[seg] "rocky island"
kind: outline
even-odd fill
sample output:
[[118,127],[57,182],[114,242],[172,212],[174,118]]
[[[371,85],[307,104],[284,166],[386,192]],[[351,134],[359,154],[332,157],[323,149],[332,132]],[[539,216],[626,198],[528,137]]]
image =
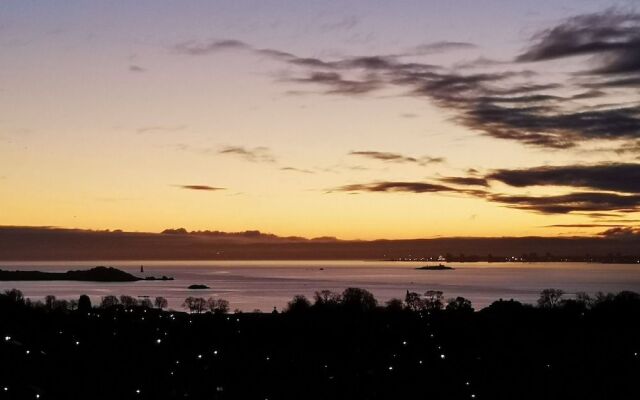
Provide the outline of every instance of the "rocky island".
[[449,267],[442,264],[438,264],[438,265],[429,266],[429,265],[416,268],[416,270],[454,270],[454,268],[453,267]]
[[138,277],[121,270],[111,267],[98,266],[87,270],[73,270],[65,272],[20,271],[14,271],[0,270],[0,281],[83,281],[106,282],[131,282],[145,280],[172,280],[173,278],[163,276],[159,278],[153,277],[148,277],[144,278]]
[[209,289],[210,287],[206,286],[208,285],[200,284],[193,284],[189,286],[188,289],[195,290]]

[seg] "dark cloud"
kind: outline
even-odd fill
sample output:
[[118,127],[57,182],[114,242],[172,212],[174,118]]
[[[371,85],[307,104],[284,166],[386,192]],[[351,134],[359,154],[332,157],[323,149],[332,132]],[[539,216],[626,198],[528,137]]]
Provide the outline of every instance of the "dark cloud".
[[608,229],[604,231],[598,234],[605,237],[614,238],[640,238],[640,227],[613,227],[615,228]]
[[485,178],[473,177],[446,177],[438,179],[442,182],[450,184],[466,186],[484,186],[484,187],[488,186],[488,182]]
[[226,188],[214,187],[206,185],[181,185],[177,186],[183,189],[184,189],[200,191],[213,191],[226,190]]
[[424,156],[419,158],[407,156],[401,154],[389,152],[369,151],[353,151],[348,154],[387,162],[402,163],[414,163],[420,165],[426,165],[436,163],[441,163],[445,161],[443,157],[434,157]]
[[608,163],[610,164],[551,166],[546,166],[515,170],[503,169],[495,171],[487,175],[485,179],[496,180],[515,187],[544,186],[565,186],[628,193],[640,194],[640,164],[624,163]]
[[[640,87],[640,76],[633,76],[629,77],[626,77],[614,79],[609,79],[601,80],[593,82],[582,83],[582,86],[586,88],[596,89],[617,88],[636,88]],[[591,91],[590,93],[598,93],[600,98],[605,92],[600,91]]]
[[359,95],[368,93],[380,89],[382,86],[381,82],[373,76],[360,80],[351,80],[343,78],[341,74],[334,72],[313,72],[306,77],[291,79],[292,82],[303,83],[309,83],[321,85],[328,87],[325,93],[329,94],[352,95]]
[[534,196],[493,194],[486,196],[486,199],[493,202],[501,203],[513,208],[547,214],[564,214],[574,212],[591,212],[606,211],[635,212],[640,210],[640,195],[623,195],[611,193],[595,192],[577,192],[562,195],[550,196]]
[[582,140],[606,140],[635,139],[640,137],[640,108],[636,107],[618,108],[601,110],[568,112],[556,112],[552,106],[529,105],[524,107],[511,107],[500,105],[494,102],[478,102],[458,119],[473,129],[484,131],[488,135],[499,138],[517,140],[526,144],[562,149],[573,147]]
[[535,43],[515,59],[521,62],[529,62],[542,61],[582,55],[594,55],[601,64],[591,72],[603,74],[640,72],[640,14],[632,13],[622,13],[610,9],[608,12],[577,16],[569,19],[557,26],[539,33],[533,38]]
[[636,223],[640,223],[640,220],[636,219],[610,219],[608,220],[600,220],[600,222],[607,223],[625,224]]
[[[353,193],[372,192],[391,193],[395,192],[418,193],[453,193],[480,198],[490,202],[504,205],[511,208],[546,214],[586,213],[588,215],[616,216],[610,212],[630,213],[640,211],[640,193],[628,194],[622,194],[606,192],[574,192],[566,194],[542,196],[520,195],[493,193],[487,190],[460,188],[427,182],[383,181],[384,182],[360,183],[341,186],[328,191],[348,192]],[[445,177],[440,180],[449,184],[463,186],[486,186],[487,181],[483,178],[463,177]]]
[[597,224],[555,224],[551,225],[547,225],[543,227],[550,228],[610,228],[621,227],[621,225],[598,224]]
[[[404,56],[410,54],[350,56],[334,59],[308,58],[275,49],[257,48],[236,40],[202,42],[187,42],[176,46],[176,50],[182,54],[201,55],[229,49],[243,50],[293,66],[280,77],[280,81],[323,88],[323,94],[354,96],[370,95],[383,89],[400,89],[404,95],[425,99],[442,108],[454,112],[454,121],[483,135],[539,147],[559,149],[573,148],[587,141],[603,140],[618,141],[632,141],[640,138],[640,107],[637,103],[619,104],[618,96],[609,102],[612,90],[635,97],[640,77],[640,14],[622,13],[613,11],[574,17],[534,36],[532,44],[516,58],[516,62],[539,62],[577,55],[592,55],[599,63],[584,73],[554,82],[549,80],[555,78],[526,70],[516,70],[521,64],[505,63],[492,64],[492,72],[469,72],[421,62],[404,62]],[[472,48],[472,44],[457,42],[439,42],[419,46],[416,50],[429,52]],[[579,101],[586,99],[591,100],[587,106]],[[559,96],[558,92],[575,94]]]
[[332,189],[331,191],[352,192],[399,192],[422,193],[445,192],[456,192],[457,190],[443,185],[420,182],[375,182],[371,183],[346,185]]
[[129,67],[129,71],[132,72],[139,73],[148,71],[146,69],[140,66],[131,64]]
[[233,155],[241,158],[245,160],[250,162],[254,162],[275,163],[276,159],[271,153],[270,149],[266,147],[262,147],[248,148],[241,146],[228,146],[218,151],[219,154],[228,155]]

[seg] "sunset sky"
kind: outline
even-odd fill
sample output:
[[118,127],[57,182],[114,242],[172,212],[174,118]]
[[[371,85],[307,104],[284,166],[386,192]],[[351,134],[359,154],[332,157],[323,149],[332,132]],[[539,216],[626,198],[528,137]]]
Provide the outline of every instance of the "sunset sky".
[[559,0],[533,1],[83,1],[46,2],[5,0],[0,3],[0,225],[45,226],[156,232],[169,228],[234,231],[255,229],[280,235],[333,236],[346,239],[403,238],[458,236],[595,235],[605,231],[634,232],[640,217],[640,11],[632,1]]

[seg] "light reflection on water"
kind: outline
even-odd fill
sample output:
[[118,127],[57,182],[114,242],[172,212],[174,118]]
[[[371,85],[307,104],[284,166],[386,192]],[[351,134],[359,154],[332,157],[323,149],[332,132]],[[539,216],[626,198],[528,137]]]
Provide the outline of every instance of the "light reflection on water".
[[[294,294],[304,294],[311,298],[315,291],[325,289],[340,291],[349,286],[361,287],[372,291],[381,303],[393,297],[403,298],[406,290],[421,292],[431,289],[442,290],[446,298],[460,296],[471,299],[476,308],[482,308],[498,298],[513,299],[533,303],[542,289],[551,287],[564,289],[568,294],[583,291],[590,293],[627,290],[640,291],[640,265],[571,263],[478,263],[450,264],[457,269],[450,271],[423,271],[414,269],[426,263],[369,261],[110,261],[77,262],[0,262],[0,269],[20,270],[65,271],[72,269],[86,269],[99,265],[113,266],[139,276],[172,276],[174,281],[144,281],[125,283],[73,282],[69,281],[35,282],[0,282],[0,290],[18,288],[28,297],[38,299],[50,293],[60,298],[76,298],[81,294],[88,294],[94,303],[107,294],[139,296],[165,296],[171,308],[180,309],[184,298],[191,295],[206,297],[219,296],[230,301],[232,309],[238,308],[247,311],[258,309],[269,311],[275,306],[280,310]],[[195,283],[208,285],[210,290],[187,290],[188,286]],[[140,274],[140,265],[144,265],[144,274]]]

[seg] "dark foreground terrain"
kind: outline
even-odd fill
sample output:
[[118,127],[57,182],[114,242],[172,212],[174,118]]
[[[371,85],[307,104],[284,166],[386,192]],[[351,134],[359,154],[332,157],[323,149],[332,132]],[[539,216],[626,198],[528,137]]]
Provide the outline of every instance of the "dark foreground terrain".
[[408,293],[405,301],[392,301],[385,307],[374,307],[374,298],[345,292],[342,298],[326,293],[313,305],[301,298],[292,301],[288,312],[276,314],[254,313],[225,314],[225,307],[214,313],[171,312],[139,305],[122,305],[114,297],[95,308],[82,299],[75,310],[55,308],[52,304],[33,306],[14,292],[0,296],[0,398],[23,399],[398,399],[640,399],[640,296],[632,292],[561,301],[551,295],[536,308],[511,301],[499,301],[477,313],[462,299],[451,300],[446,308],[433,291],[420,299]]

